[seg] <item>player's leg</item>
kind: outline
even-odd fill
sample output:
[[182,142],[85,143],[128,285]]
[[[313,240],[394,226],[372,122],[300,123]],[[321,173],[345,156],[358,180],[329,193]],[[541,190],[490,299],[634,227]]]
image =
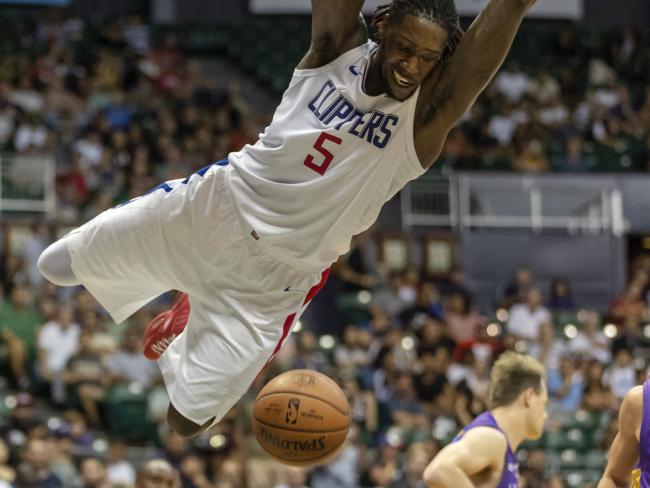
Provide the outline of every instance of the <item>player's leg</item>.
[[[143,338],[143,353],[149,360],[157,360],[165,351],[176,337],[180,335],[188,324],[190,309],[189,296],[181,292],[177,296],[171,309],[161,313],[149,322],[145,330]],[[170,427],[179,434],[185,437],[192,437],[199,434],[213,423],[214,417],[206,421],[203,425],[195,423],[178,412],[170,402],[167,414],[167,420]]]
[[74,274],[72,270],[72,262],[68,246],[70,240],[75,238],[75,234],[71,233],[47,247],[40,256],[37,264],[40,271],[50,282],[60,286],[75,286],[81,283]]
[[170,402],[167,414],[167,420],[170,427],[179,434],[184,437],[192,437],[198,435],[213,424],[215,420],[214,416],[202,425],[200,425],[188,419],[178,412]]
[[[259,372],[280,347],[312,297],[324,284],[328,274],[324,272],[317,284],[318,274],[309,274],[301,280],[291,280],[310,292],[291,295],[283,291],[286,286],[283,278],[277,288],[282,295],[268,298],[266,293],[256,296],[251,285],[243,297],[238,293],[224,288],[220,295],[209,299],[181,294],[171,310],[162,314],[149,324],[143,340],[145,353],[149,357],[155,356],[160,348],[153,348],[156,343],[163,349],[158,361],[170,399],[168,422],[173,429],[183,436],[194,436],[221,419],[246,391]],[[276,303],[283,303],[282,297],[287,307],[276,308]]]

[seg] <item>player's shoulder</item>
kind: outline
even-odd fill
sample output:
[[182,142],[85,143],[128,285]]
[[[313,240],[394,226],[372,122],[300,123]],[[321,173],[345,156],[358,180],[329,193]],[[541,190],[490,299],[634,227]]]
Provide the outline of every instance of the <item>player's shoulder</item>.
[[484,447],[496,451],[505,450],[507,447],[507,440],[503,432],[502,432],[496,428],[488,426],[477,426],[465,431],[457,441],[475,447]]
[[621,413],[628,413],[632,415],[636,415],[643,412],[643,403],[644,395],[643,391],[644,389],[643,384],[635,387],[628,391],[624,398],[621,408]]
[[629,434],[631,435],[635,434],[639,431],[643,416],[644,408],[643,401],[644,399],[643,386],[638,386],[631,389],[625,396],[621,405],[619,415],[619,427],[621,431],[625,431],[629,429]]

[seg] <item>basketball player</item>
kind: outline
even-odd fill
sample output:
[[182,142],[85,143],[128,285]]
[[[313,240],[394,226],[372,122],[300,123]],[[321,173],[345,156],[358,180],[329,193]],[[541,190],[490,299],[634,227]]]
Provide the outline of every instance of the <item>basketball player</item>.
[[625,396],[619,412],[619,430],[609,450],[607,468],[597,488],[607,488],[630,487],[630,481],[635,488],[650,488],[650,423],[650,412],[647,416],[646,413],[650,407],[650,380],[647,380],[642,386],[638,386],[630,390]]
[[144,354],[158,360],[170,398],[169,423],[180,435],[192,436],[220,419],[243,394],[262,367],[279,348],[307,304],[324,283],[331,264],[348,251],[352,236],[366,230],[376,219],[382,205],[411,180],[423,174],[437,159],[448,133],[472,104],[502,64],[524,15],[535,0],[491,0],[463,38],[453,0],[396,0],[378,10],[373,19],[379,43],[368,41],[368,31],[360,12],[364,0],[313,0],[312,43],[299,64],[272,121],[256,142],[182,180],[165,182],[145,195],[105,212],[47,248],[38,261],[41,272],[59,286],[83,284],[119,323],[152,299],[169,290],[182,291],[173,309],[154,319],[145,332]]
[[494,365],[491,374],[490,401],[492,409],[480,415],[462,430],[453,442],[440,451],[424,472],[424,481],[429,488],[469,488],[476,487],[495,488],[518,488],[518,465],[515,453],[520,443],[527,439],[536,439],[541,436],[546,416],[547,393],[544,367],[535,359],[515,353],[508,352],[501,355]]

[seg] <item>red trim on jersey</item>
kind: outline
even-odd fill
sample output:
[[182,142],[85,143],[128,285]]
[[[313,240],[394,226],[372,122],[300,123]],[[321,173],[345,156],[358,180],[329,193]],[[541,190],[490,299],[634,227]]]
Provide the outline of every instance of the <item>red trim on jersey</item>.
[[311,288],[306,297],[304,303],[303,301],[303,306],[312,300],[316,295],[324,286],[330,274],[331,268],[327,268],[327,269],[323,271],[321,277],[321,281],[313,287]]
[[[325,285],[330,273],[330,268],[325,269],[322,273],[320,282],[312,287],[307,294],[303,303],[303,307],[309,303]],[[272,358],[278,352],[290,331],[297,313],[292,313],[284,320],[282,336],[279,341],[271,357]]]

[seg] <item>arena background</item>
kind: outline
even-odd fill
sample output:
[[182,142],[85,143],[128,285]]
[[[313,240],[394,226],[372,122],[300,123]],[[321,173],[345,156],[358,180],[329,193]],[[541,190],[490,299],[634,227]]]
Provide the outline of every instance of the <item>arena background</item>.
[[[646,0],[538,0],[539,14],[526,19],[502,71],[450,136],[441,158],[423,178],[407,187],[385,207],[376,226],[357,238],[279,355],[223,423],[190,443],[167,430],[164,421],[167,401],[157,367],[140,355],[141,328],[172,299],[163,297],[117,327],[86,291],[48,285],[35,269],[38,255],[52,240],[105,209],[171,178],[184,176],[250,141],[265,126],[309,40],[308,2],[273,0],[176,0],[50,1],[0,2],[0,437],[0,487],[130,487],[145,460],[164,457],[179,470],[183,488],[419,487],[423,467],[463,424],[485,408],[490,365],[501,350],[514,349],[539,357],[549,369],[550,415],[543,438],[520,449],[521,487],[595,486],[617,427],[616,413],[625,392],[648,376],[650,258],[650,55],[648,33],[650,5]],[[249,414],[257,390],[280,370],[311,367],[338,379],[353,406],[353,428],[342,454],[327,466],[306,470],[284,468],[264,454],[251,436]],[[465,15],[485,2],[458,0]]]

